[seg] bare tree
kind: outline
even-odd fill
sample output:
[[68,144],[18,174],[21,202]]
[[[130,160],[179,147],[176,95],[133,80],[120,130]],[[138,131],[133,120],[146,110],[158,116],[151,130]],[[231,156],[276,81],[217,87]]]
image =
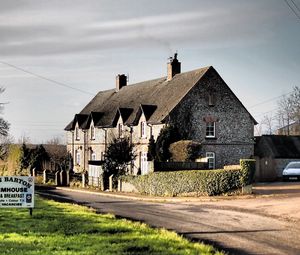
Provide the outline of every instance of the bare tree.
[[273,124],[274,118],[273,119],[272,115],[265,115],[262,120],[261,123],[263,125],[266,127],[265,130],[266,134],[271,135],[273,134],[273,130],[274,130]]
[[69,154],[68,154],[66,146],[61,144],[61,140],[59,138],[55,137],[48,141],[46,145],[45,146],[46,149],[50,160],[55,166],[55,168],[58,167],[60,171],[61,170],[65,170],[68,168],[69,160],[70,162]]
[[292,106],[291,116],[294,121],[300,121],[300,88],[297,86],[295,86],[291,95],[290,94],[290,98]]
[[293,103],[292,98],[291,96],[287,97],[288,96],[283,96],[278,102],[278,108],[277,117],[279,125],[284,128],[284,133],[285,135],[289,135],[290,133],[290,125],[293,119],[292,115]]
[[[2,136],[6,136],[8,135],[9,127],[10,126],[8,122],[1,117],[0,118],[0,135]],[[0,103],[0,112],[1,114],[4,107],[5,103]],[[1,94],[6,90],[3,87],[0,87],[0,94]]]
[[283,96],[278,102],[278,107],[277,118],[278,124],[282,131],[281,133],[285,135],[290,135],[290,124],[294,122],[300,122],[300,88],[296,86],[293,89],[292,93],[288,96]]

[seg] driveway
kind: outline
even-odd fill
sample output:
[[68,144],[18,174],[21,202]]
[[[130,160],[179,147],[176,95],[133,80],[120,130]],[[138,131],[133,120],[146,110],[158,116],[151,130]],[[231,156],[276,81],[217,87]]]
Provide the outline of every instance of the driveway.
[[[254,190],[256,195],[235,199],[223,197],[219,198],[193,198],[188,201],[185,199],[171,199],[166,202],[154,202],[142,200],[133,200],[127,197],[114,197],[99,194],[76,192],[69,190],[54,189],[38,191],[45,196],[62,201],[73,202],[92,207],[102,213],[110,213],[123,217],[144,222],[155,227],[163,227],[174,231],[196,241],[200,240],[214,245],[232,254],[300,254],[300,240],[299,242],[300,231],[299,224],[300,220],[299,209],[300,201],[298,189],[300,185],[299,183],[285,183],[278,185],[257,185]],[[277,194],[273,194],[272,190],[277,190]]]

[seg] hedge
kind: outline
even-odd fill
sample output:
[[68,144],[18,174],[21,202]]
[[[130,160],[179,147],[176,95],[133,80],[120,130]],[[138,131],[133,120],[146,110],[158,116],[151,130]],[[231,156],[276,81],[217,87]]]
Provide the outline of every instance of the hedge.
[[210,195],[208,196],[223,194],[233,190],[236,190],[252,183],[253,181],[255,170],[255,160],[241,160],[240,164],[242,168],[238,169],[201,170],[182,171],[170,172],[156,172],[141,176],[123,176],[122,180],[130,183],[135,186],[139,193],[157,196],[177,196],[181,194],[193,193],[198,196],[201,195]]

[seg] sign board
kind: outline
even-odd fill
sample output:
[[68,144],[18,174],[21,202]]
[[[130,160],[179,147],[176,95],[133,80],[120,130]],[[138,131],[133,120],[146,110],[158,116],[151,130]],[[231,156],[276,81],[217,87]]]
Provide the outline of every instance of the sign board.
[[0,176],[0,207],[5,208],[13,207],[30,208],[34,208],[34,178],[31,176]]

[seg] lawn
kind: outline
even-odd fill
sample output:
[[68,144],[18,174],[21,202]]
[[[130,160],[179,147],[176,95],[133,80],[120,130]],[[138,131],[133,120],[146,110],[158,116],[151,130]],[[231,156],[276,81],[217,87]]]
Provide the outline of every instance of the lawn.
[[107,215],[97,214],[94,210],[81,206],[64,203],[60,203],[36,197],[35,204],[36,208],[33,211],[33,215],[31,218],[27,209],[0,209],[0,254],[12,254],[17,255],[24,254],[39,254],[44,255],[51,254],[82,254],[86,255],[93,254],[171,254],[222,254],[215,251],[211,246],[190,242],[174,233],[161,229],[153,229],[142,223],[133,222],[123,219],[117,219],[112,215]]

